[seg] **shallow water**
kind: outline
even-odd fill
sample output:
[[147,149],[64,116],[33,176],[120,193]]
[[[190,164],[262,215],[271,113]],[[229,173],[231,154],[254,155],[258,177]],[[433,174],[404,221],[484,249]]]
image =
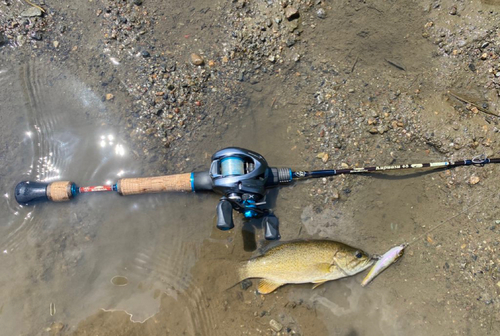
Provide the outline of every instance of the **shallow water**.
[[[113,105],[92,89],[102,84],[101,79],[74,64],[58,63],[42,57],[0,67],[0,141],[1,175],[0,230],[0,324],[5,335],[49,334],[49,327],[63,323],[62,334],[128,335],[132,334],[241,335],[273,334],[268,324],[272,318],[290,329],[287,334],[318,335],[419,335],[478,334],[469,328],[474,318],[459,296],[468,291],[455,288],[468,274],[458,269],[465,259],[460,246],[473,234],[475,240],[493,245],[489,225],[498,206],[491,204],[488,216],[470,207],[469,194],[454,199],[446,179],[438,173],[382,176],[353,176],[298,183],[275,191],[268,199],[280,219],[282,240],[324,238],[342,241],[371,253],[382,253],[397,244],[419,237],[397,264],[391,267],[365,288],[360,287],[361,275],[327,283],[312,292],[310,284],[285,286],[267,297],[255,294],[256,280],[248,290],[234,285],[237,262],[252,257],[265,243],[258,221],[245,222],[235,215],[236,230],[219,232],[213,224],[218,195],[203,194],[147,195],[122,197],[113,192],[80,195],[68,203],[43,203],[21,208],[11,196],[16,183],[23,180],[71,180],[81,186],[111,183],[122,177],[151,176],[186,171],[169,171],[162,164],[166,159],[169,168],[182,164],[188,171],[208,168],[211,153],[226,146],[240,146],[262,153],[271,166],[311,169],[337,168],[342,163],[357,163],[356,139],[378,148],[358,161],[382,164],[440,161],[444,158],[434,151],[397,149],[387,138],[356,129],[326,165],[315,154],[316,142],[321,143],[318,128],[324,126],[333,138],[370,97],[374,111],[386,105],[387,89],[413,90],[422,85],[422,93],[436,90],[432,67],[438,68],[430,43],[420,37],[428,5],[411,1],[403,11],[388,2],[341,2],[311,29],[306,29],[301,38],[313,48],[292,68],[255,83],[241,82],[242,102],[237,108],[223,101],[218,108],[235,108],[215,130],[205,126],[203,139],[193,133],[173,145],[187,153],[178,163],[169,156],[154,161],[141,155],[142,144],[132,143],[124,126],[129,100],[117,92]],[[156,31],[169,43],[187,52],[220,42],[211,27],[202,31],[185,18],[212,4],[204,1],[188,1],[191,12],[171,4]],[[315,122],[316,110],[310,110],[325,82],[332,79],[356,88],[349,100],[333,102],[327,107],[328,119]],[[122,55],[121,64],[106,63],[118,82],[129,83],[128,73],[136,60]],[[460,211],[469,212],[428,236],[426,231]],[[476,297],[465,299],[482,306],[481,315],[496,317],[495,305],[485,305]],[[434,106],[421,113],[447,109],[440,96],[424,97]],[[494,183],[482,188],[484,195],[495,193]],[[333,184],[338,189],[339,199],[327,194]],[[482,289],[482,293],[495,293],[495,282]],[[101,57],[106,60],[115,53],[107,49]],[[405,72],[386,60],[405,66]],[[343,180],[349,180],[349,188],[342,188]],[[94,56],[91,47],[84,52]],[[184,36],[195,35],[194,42]]]
[[[82,186],[108,183],[122,176],[135,176],[148,171],[135,156],[117,131],[115,117],[85,83],[66,70],[56,68],[40,61],[26,63],[17,67],[5,67],[0,70],[2,90],[2,151],[1,184],[2,194],[1,211],[3,220],[0,228],[1,268],[13,271],[1,273],[3,312],[0,317],[3,330],[8,334],[33,333],[53,321],[63,320],[71,326],[100,309],[128,311],[133,321],[143,321],[157,312],[159,307],[159,292],[182,291],[190,284],[189,270],[197,256],[198,246],[211,230],[210,225],[199,225],[214,206],[203,196],[161,195],[134,197],[120,197],[116,193],[84,194],[67,203],[41,203],[34,206],[19,206],[13,197],[13,190],[16,183],[23,180],[37,180],[41,181],[70,180]],[[126,277],[128,284],[116,287],[111,280],[116,276]],[[193,201],[198,211],[185,211]],[[55,308],[55,313],[49,311],[52,304]]]
[[[1,92],[3,119],[1,133],[3,137],[2,194],[1,212],[4,219],[0,228],[2,258],[0,267],[14,271],[0,273],[3,307],[0,316],[2,327],[10,334],[23,333],[32,334],[49,327],[53,322],[64,321],[69,332],[82,320],[100,311],[125,311],[133,322],[144,322],[159,311],[161,295],[180,301],[188,315],[183,317],[187,330],[208,330],[218,319],[200,308],[206,298],[207,283],[193,283],[191,268],[200,257],[203,242],[208,240],[216,246],[213,255],[203,256],[209,260],[223,258],[228,252],[228,245],[240,229],[224,234],[214,230],[214,213],[217,196],[187,194],[165,195],[147,195],[122,197],[113,192],[78,195],[75,199],[64,203],[39,203],[33,206],[19,206],[13,197],[13,190],[17,182],[25,180],[45,181],[70,180],[81,186],[113,183],[120,177],[158,175],[157,164],[144,165],[120,134],[116,114],[83,81],[66,69],[56,67],[39,60],[1,69],[1,84],[8,89]],[[227,134],[198,150],[192,155],[204,155],[222,147],[225,142],[241,147],[251,143],[253,149],[274,160],[292,164],[299,161],[285,157],[280,147],[267,147],[263,135],[272,133],[278,144],[286,145],[287,130],[282,122],[269,123],[262,104],[270,104],[270,97],[259,103],[261,96],[256,95],[251,102],[253,111],[244,114]],[[262,240],[261,229],[251,229]],[[285,231],[281,234],[286,238],[291,232]],[[232,284],[233,278],[223,286]]]

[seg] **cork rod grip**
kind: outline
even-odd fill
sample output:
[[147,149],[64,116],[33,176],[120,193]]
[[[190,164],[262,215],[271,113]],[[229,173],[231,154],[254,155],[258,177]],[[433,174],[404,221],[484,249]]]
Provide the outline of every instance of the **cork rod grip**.
[[59,202],[68,201],[72,198],[72,194],[71,189],[72,182],[68,181],[56,181],[58,182],[53,182],[49,184],[48,184],[46,193],[49,200],[56,202]]
[[192,191],[191,180],[191,173],[187,173],[181,174],[163,176],[140,178],[126,178],[118,180],[118,192],[123,195],[128,195],[148,193],[171,192]]

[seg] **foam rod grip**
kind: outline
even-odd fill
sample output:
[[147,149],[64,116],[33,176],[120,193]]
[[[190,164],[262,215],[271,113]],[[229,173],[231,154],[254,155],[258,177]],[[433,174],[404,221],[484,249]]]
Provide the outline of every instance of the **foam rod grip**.
[[191,182],[191,173],[187,173],[181,174],[163,176],[140,178],[125,178],[118,181],[117,191],[123,195],[128,195],[148,193],[192,191]]

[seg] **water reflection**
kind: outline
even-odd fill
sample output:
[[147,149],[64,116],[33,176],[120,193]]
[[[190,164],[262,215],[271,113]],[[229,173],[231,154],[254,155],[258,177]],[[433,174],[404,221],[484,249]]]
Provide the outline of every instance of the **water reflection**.
[[[136,156],[130,155],[127,142],[113,121],[113,115],[99,98],[83,82],[66,71],[45,65],[41,62],[29,62],[17,68],[4,67],[0,69],[0,85],[5,88],[0,94],[2,122],[0,126],[1,142],[0,156],[5,163],[0,168],[0,188],[1,192],[0,213],[3,219],[0,225],[0,278],[2,285],[0,300],[6,308],[0,315],[2,334],[34,334],[56,322],[66,324],[69,331],[80,321],[102,309],[128,311],[133,321],[143,321],[158,312],[161,292],[176,297],[190,285],[190,269],[195,262],[199,244],[211,231],[211,223],[205,226],[203,214],[212,211],[211,202],[204,202],[204,197],[159,195],[121,197],[116,193],[99,193],[83,194],[66,203],[42,203],[28,207],[19,206],[11,194],[17,182],[24,180],[50,181],[63,180],[73,181],[79,185],[113,183],[120,177],[154,175],[161,173],[143,166]],[[128,282],[126,286],[109,282],[118,274]],[[186,211],[188,200],[191,204],[195,201],[200,212]]]

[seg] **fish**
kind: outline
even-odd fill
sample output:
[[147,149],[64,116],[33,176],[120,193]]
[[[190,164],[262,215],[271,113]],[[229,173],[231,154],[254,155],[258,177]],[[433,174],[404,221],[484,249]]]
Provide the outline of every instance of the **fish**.
[[313,289],[326,282],[357,274],[371,266],[374,261],[368,254],[361,250],[342,243],[328,240],[307,240],[303,241],[293,241],[281,244],[270,249],[262,255],[244,262],[240,264],[239,273],[240,281],[250,278],[261,278],[258,285],[258,293],[267,294],[286,284],[314,283]]
[[392,248],[383,255],[380,258],[370,270],[363,280],[361,284],[364,287],[369,283],[377,276],[387,268],[394,263],[404,254],[404,249],[409,245],[405,243],[400,245],[399,245]]

